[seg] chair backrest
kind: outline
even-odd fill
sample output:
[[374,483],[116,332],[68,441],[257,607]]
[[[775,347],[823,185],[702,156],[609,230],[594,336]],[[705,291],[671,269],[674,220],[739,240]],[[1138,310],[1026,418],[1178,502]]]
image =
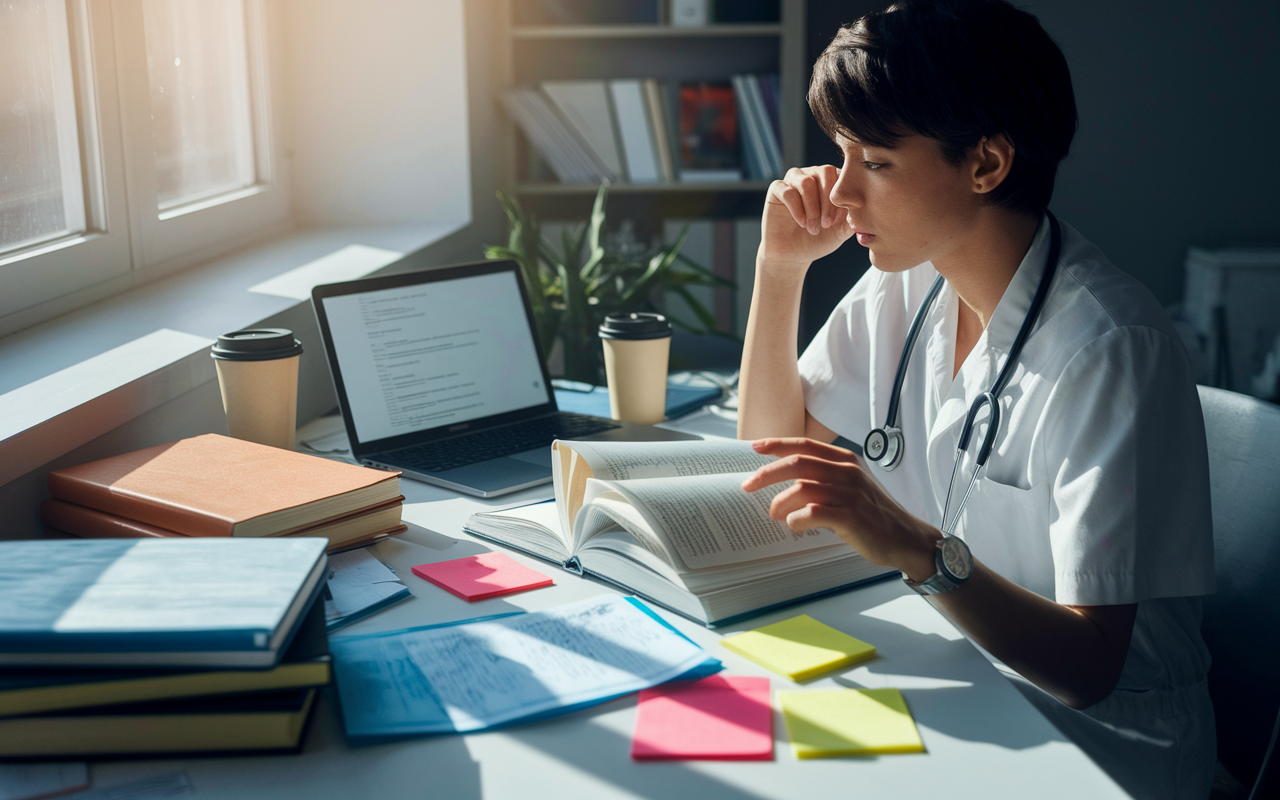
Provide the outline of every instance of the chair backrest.
[[1205,421],[1210,472],[1214,545],[1218,592],[1206,599],[1203,634],[1214,660],[1208,677],[1217,719],[1219,760],[1245,785],[1266,777],[1260,773],[1275,733],[1280,705],[1280,407],[1243,395],[1201,385],[1199,392]]

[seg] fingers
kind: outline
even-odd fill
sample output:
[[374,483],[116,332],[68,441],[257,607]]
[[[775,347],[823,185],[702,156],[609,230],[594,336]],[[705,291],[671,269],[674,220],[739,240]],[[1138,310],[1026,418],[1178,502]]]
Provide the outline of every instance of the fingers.
[[842,212],[830,202],[830,192],[839,174],[835,166],[828,166],[790,169],[784,179],[772,183],[769,193],[787,208],[796,224],[812,235],[816,235],[836,222]]
[[834,461],[851,461],[858,464],[862,460],[850,450],[809,438],[797,437],[771,438],[755,440],[752,445],[756,452],[781,457],[798,454],[807,454]]
[[828,460],[808,454],[793,454],[761,467],[742,484],[742,488],[749,492],[777,483],[789,480],[814,480],[826,483],[847,483],[850,477],[839,474],[848,470],[860,470],[858,465],[848,461],[840,462]]
[[774,520],[787,521],[793,513],[808,506],[824,506],[833,508],[848,505],[850,492],[842,492],[834,486],[816,482],[799,480],[776,495],[770,504],[769,515]]

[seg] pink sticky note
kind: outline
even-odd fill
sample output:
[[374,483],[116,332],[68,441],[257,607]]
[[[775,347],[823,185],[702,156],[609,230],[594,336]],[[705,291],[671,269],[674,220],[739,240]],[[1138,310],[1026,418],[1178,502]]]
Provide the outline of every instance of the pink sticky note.
[[773,760],[772,710],[769,678],[713,676],[691,683],[673,683],[640,691],[631,755],[636,760]]
[[515,561],[502,553],[490,552],[475,556],[411,567],[414,574],[468,601],[474,601],[554,584],[552,579]]

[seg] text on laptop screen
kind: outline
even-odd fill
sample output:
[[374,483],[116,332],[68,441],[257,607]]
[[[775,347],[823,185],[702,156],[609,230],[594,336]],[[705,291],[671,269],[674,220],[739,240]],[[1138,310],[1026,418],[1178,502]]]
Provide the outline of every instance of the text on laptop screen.
[[360,442],[369,442],[517,410],[550,402],[521,294],[513,272],[489,274],[326,298],[323,302],[356,433]]

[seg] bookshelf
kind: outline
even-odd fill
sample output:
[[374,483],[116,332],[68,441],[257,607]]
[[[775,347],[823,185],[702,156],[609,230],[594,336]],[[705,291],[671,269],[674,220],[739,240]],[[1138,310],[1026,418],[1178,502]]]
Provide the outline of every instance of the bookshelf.
[[[499,91],[549,80],[651,78],[663,81],[726,80],[732,75],[775,73],[779,76],[779,118],[784,162],[788,166],[803,164],[803,125],[808,72],[804,52],[804,0],[781,0],[781,17],[778,23],[740,23],[685,27],[651,23],[547,25],[526,23],[529,0],[504,0],[499,4],[502,52],[495,55],[500,76]],[[610,213],[636,219],[643,228],[669,217],[696,218],[753,216],[759,213],[768,181],[688,183],[616,183],[611,186]],[[597,186],[537,179],[522,130],[503,112],[501,128],[502,147],[501,184],[544,220],[580,218],[588,214]]]

